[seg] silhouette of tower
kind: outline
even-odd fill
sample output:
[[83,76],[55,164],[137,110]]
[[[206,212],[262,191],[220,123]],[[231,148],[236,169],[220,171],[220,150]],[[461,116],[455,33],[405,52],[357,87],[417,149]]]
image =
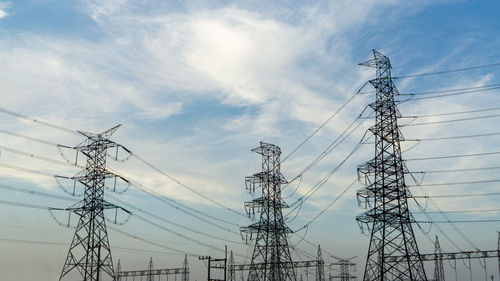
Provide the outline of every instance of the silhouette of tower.
[[435,244],[434,253],[436,257],[435,261],[434,276],[434,281],[445,281],[444,268],[443,261],[442,252],[437,235],[436,237]]
[[115,277],[111,253],[106,226],[104,214],[104,209],[112,209],[121,208],[109,203],[104,200],[105,178],[117,177],[106,170],[107,149],[118,147],[119,145],[109,140],[109,137],[118,129],[119,125],[99,134],[79,132],[88,139],[73,148],[86,156],[86,166],[84,170],[71,179],[81,183],[85,188],[83,200],[72,206],[66,209],[75,213],[80,217],[68,254],[59,279],[60,280],[67,276],[72,280],[76,277],[67,275],[71,272],[74,272],[80,276],[79,280],[90,281],[94,281],[102,280],[100,274],[104,273],[112,278]]
[[[374,58],[359,65],[376,67],[376,78],[370,81],[376,90],[376,101],[369,106],[375,111],[376,124],[370,130],[375,136],[375,158],[358,167],[358,172],[365,175],[367,186],[358,192],[358,198],[365,201],[365,206],[371,206],[370,210],[357,217],[358,223],[367,225],[372,230],[364,275],[364,281],[406,280],[427,280],[422,260],[410,257],[415,256],[420,257],[418,248],[412,226],[414,220],[408,208],[407,200],[411,195],[406,185],[404,176],[407,170],[402,160],[400,142],[404,139],[398,126],[397,119],[401,117],[395,98],[399,94],[393,82],[391,75],[391,64],[389,58],[373,49]],[[390,256],[400,256],[401,258],[390,264],[386,259]]]
[[296,273],[292,265],[292,260],[287,238],[287,235],[292,231],[285,224],[282,213],[282,209],[289,206],[281,199],[281,184],[286,183],[285,179],[280,172],[280,157],[281,151],[278,146],[271,144],[260,142],[260,147],[251,150],[262,155],[262,171],[246,178],[246,188],[251,193],[255,193],[256,189],[261,189],[261,196],[244,204],[251,219],[256,213],[260,213],[260,217],[258,221],[248,226],[241,229],[246,236],[247,240],[252,239],[255,234],[255,243],[248,279],[250,281],[296,281]]

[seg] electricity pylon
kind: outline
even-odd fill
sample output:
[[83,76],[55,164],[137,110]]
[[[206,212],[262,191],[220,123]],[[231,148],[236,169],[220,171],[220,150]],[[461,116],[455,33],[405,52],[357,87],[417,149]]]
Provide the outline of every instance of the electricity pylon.
[[355,271],[357,266],[354,262],[351,261],[355,258],[339,258],[337,262],[332,263],[331,265],[335,267],[335,271],[336,269],[340,273],[334,276],[330,276],[330,280],[328,281],[332,281],[333,279],[337,279],[341,281],[348,281],[355,280],[358,278],[350,273],[352,272],[350,271]]
[[[399,128],[397,119],[401,117],[395,98],[399,94],[391,76],[391,64],[389,58],[373,49],[374,58],[359,65],[376,67],[376,79],[369,81],[376,88],[376,101],[369,106],[375,111],[376,125],[369,129],[375,136],[375,158],[358,167],[358,172],[365,175],[366,187],[358,191],[358,200],[364,200],[366,207],[370,205],[371,209],[358,216],[357,220],[361,225],[366,224],[371,231],[371,235],[364,276],[364,281],[407,280],[427,280],[422,260],[418,258],[412,260],[411,256],[419,256],[419,251],[412,226],[414,220],[408,208],[407,200],[411,195],[406,185],[404,176],[407,171],[402,159],[400,141],[404,140]],[[391,264],[385,259],[391,256],[402,257]]]
[[256,235],[255,242],[248,279],[248,281],[296,281],[296,273],[293,267],[288,266],[293,263],[288,243],[287,236],[292,231],[286,226],[281,209],[289,207],[281,198],[281,185],[287,182],[280,172],[280,157],[281,151],[278,146],[271,144],[260,142],[260,147],[251,150],[262,155],[262,171],[246,178],[246,187],[250,193],[255,193],[256,189],[261,189],[261,196],[245,204],[245,206],[250,217],[255,216],[255,213],[260,212],[260,217],[258,221],[240,230],[247,235],[247,239],[253,239],[253,235]]
[[181,281],[189,281],[189,266],[187,257],[187,253],[185,256],[185,258],[183,264],[183,269]]
[[318,245],[317,255],[316,260],[316,281],[325,281],[324,262],[320,245]]
[[445,281],[444,268],[443,261],[442,252],[437,235],[436,237],[435,244],[434,253],[436,256],[434,271],[434,281]]
[[236,281],[235,269],[234,266],[235,264],[234,259],[233,252],[231,249],[230,254],[230,255],[228,263],[228,281]]
[[[81,183],[85,188],[83,200],[72,206],[66,209],[77,214],[80,218],[59,279],[60,281],[66,276],[72,280],[95,281],[102,280],[101,273],[104,273],[113,279],[115,276],[104,214],[104,210],[121,208],[105,201],[104,196],[105,182],[106,178],[112,178],[117,176],[106,170],[107,149],[116,148],[119,146],[108,138],[118,129],[119,125],[99,134],[79,132],[88,139],[73,148],[86,156],[86,165],[84,170],[71,179]],[[67,275],[72,271],[81,276],[77,279],[73,276]]]

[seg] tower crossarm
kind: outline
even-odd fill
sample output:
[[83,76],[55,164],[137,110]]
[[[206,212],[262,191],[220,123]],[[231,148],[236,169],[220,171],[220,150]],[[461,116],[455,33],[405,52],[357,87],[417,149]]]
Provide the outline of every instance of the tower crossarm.
[[[283,267],[288,268],[312,268],[318,266],[318,261],[316,260],[312,260],[308,261],[298,261],[290,263],[282,263]],[[251,264],[235,264],[234,266],[234,270],[237,271],[247,271],[251,269]],[[263,269],[267,267],[265,266],[269,266],[269,264],[263,263],[257,263],[253,265],[258,269]]]
[[169,269],[156,269],[152,271],[146,270],[126,271],[122,271],[116,274],[118,278],[119,277],[137,277],[153,275],[156,276],[177,275],[183,274],[186,270],[183,268],[173,268]]
[[421,254],[418,256],[414,255],[406,256],[394,256],[386,257],[386,261],[391,263],[395,263],[408,259],[412,260],[433,261],[439,259],[445,260],[468,259],[496,258],[500,257],[500,251],[496,250],[486,250],[482,251],[471,251],[455,252],[451,252],[439,254]]

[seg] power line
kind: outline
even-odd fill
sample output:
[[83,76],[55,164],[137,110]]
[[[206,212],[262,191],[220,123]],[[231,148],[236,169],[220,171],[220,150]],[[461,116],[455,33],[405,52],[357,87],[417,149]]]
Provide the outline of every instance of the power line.
[[484,137],[491,136],[500,135],[500,132],[496,132],[494,133],[490,133],[478,134],[470,135],[454,136],[438,137],[432,138],[412,139],[407,139],[404,141],[432,141],[441,140],[456,139],[473,138],[480,137]]
[[476,69],[487,68],[491,67],[500,66],[500,62],[496,63],[482,65],[469,67],[454,69],[432,72],[417,74],[408,75],[393,77],[393,79],[400,79],[407,78],[420,77],[427,76],[444,74],[451,73],[466,71],[474,70]]
[[492,179],[494,180],[490,180],[472,181],[465,181],[457,182],[437,183],[432,183],[416,185],[410,185],[407,187],[413,187],[420,186],[424,187],[437,186],[444,186],[461,185],[476,184],[491,183],[496,182],[500,182],[500,179]]
[[[45,157],[25,152],[18,150],[5,147],[5,149],[11,152],[26,156],[31,157],[42,160],[74,167],[81,167],[74,164]],[[69,177],[53,174],[35,170],[25,168],[3,163],[0,163],[0,166],[20,171],[32,173],[47,176],[58,178],[69,178]],[[169,200],[170,203],[176,204],[182,207],[194,212],[208,217],[217,220],[230,224],[237,226],[240,226],[237,224],[235,224],[226,220],[220,219],[197,210],[186,206],[174,200],[164,197],[164,199]],[[129,181],[139,188],[139,189],[144,188],[148,189],[149,191],[153,191],[144,186],[130,179],[123,177],[125,179]],[[224,230],[230,230],[226,228],[205,220],[199,217],[194,215],[195,217],[220,228]],[[175,209],[181,210],[178,206],[174,206]],[[150,193],[146,190],[142,190],[148,193]],[[233,231],[229,231],[237,234],[239,234]],[[183,212],[188,212],[182,209]]]
[[197,210],[193,208],[187,206],[167,197],[160,194],[152,189],[129,178],[121,174],[114,172],[116,174],[129,181],[133,185],[143,192],[147,194],[152,196],[158,200],[186,214],[204,222],[218,228],[231,233],[235,234],[239,236],[240,234],[228,228],[207,220],[202,218],[197,215],[202,215],[215,220],[228,224],[239,227],[240,225],[234,223],[220,218],[215,217]]
[[[441,212],[448,213],[479,213],[496,212],[500,212],[500,209],[484,209],[482,210],[451,210],[443,211]],[[425,211],[425,213],[429,214],[436,213],[441,213],[439,212],[429,211]],[[415,214],[418,214],[419,212],[412,212]],[[420,212],[421,213],[423,213],[424,212]]]
[[458,92],[446,94],[439,95],[433,96],[423,97],[419,97],[415,98],[415,95],[410,94],[406,94],[411,97],[403,101],[401,101],[401,103],[411,101],[416,101],[430,99],[446,97],[453,96],[468,94],[473,93],[484,92],[493,90],[498,89],[500,89],[500,85],[499,87],[494,87],[481,89],[465,91]]
[[136,214],[133,215],[133,216],[151,225],[161,229],[170,233],[174,235],[182,238],[192,242],[196,244],[201,245],[210,249],[223,252],[225,250],[223,250],[212,245],[184,235],[178,232],[173,231],[165,227],[146,218]]
[[324,208],[314,217],[307,223],[302,227],[297,230],[293,231],[295,232],[299,231],[302,229],[306,228],[314,222],[329,209],[339,200],[354,186],[357,181],[357,179],[355,179],[347,188],[332,201]]
[[355,146],[355,147],[347,156],[346,158],[345,158],[316,184],[303,195],[292,204],[291,203],[290,208],[298,203],[301,203],[300,204],[293,208],[286,216],[287,216],[291,213],[306,201],[330,179],[343,165],[362,145],[362,141]]
[[51,177],[60,178],[64,178],[69,179],[70,177],[63,176],[45,172],[31,169],[21,167],[4,163],[0,163],[0,166],[3,167],[20,171],[29,173],[41,175]]
[[9,186],[2,184],[0,184],[0,188],[4,189],[11,190],[19,192],[27,193],[28,194],[41,196],[48,197],[56,199],[65,200],[77,201],[78,200],[72,197],[69,197],[57,195],[43,192],[31,190],[22,188]]
[[36,159],[44,161],[62,165],[82,168],[82,166],[79,166],[72,163],[68,163],[67,161],[62,161],[43,156],[38,155],[20,150],[8,147],[2,146],[0,146],[1,151],[7,151],[16,154]]
[[500,166],[495,166],[497,167],[487,167],[471,168],[457,169],[439,170],[425,171],[411,172],[414,173],[428,174],[433,173],[441,173],[460,172],[476,171],[487,170],[495,170],[500,169]]
[[479,197],[496,196],[500,196],[500,192],[494,192],[492,193],[478,193],[458,194],[438,195],[434,195],[414,196],[412,197],[419,198],[426,198],[424,199],[431,198],[449,198],[468,197]]
[[73,148],[68,146],[67,146],[44,140],[37,138],[16,133],[7,130],[1,129],[0,128],[0,133],[1,133],[28,140],[37,142],[43,144],[56,147]]
[[489,85],[479,86],[474,87],[456,88],[454,89],[438,90],[431,91],[421,92],[399,94],[402,95],[412,95],[410,96],[425,95],[441,93],[445,93],[460,92],[472,90],[481,90],[491,88],[495,88],[500,87],[500,84],[493,84]]
[[[0,238],[1,243],[2,242],[16,243],[27,244],[33,244],[57,246],[66,246],[70,244],[71,243],[60,242],[29,240],[18,239],[8,238]],[[115,250],[131,251],[136,252],[153,254],[168,255],[181,255],[178,253],[164,252],[158,251],[154,251],[132,248],[128,247],[116,246],[111,247]]]
[[61,126],[52,124],[48,122],[44,121],[34,118],[18,113],[2,108],[0,108],[0,112],[16,117],[22,119],[30,121],[37,124],[41,124],[45,126],[69,133],[80,135],[76,130],[69,129]]
[[465,118],[456,119],[448,120],[435,121],[416,123],[412,123],[401,125],[398,127],[403,127],[418,126],[436,124],[449,123],[467,121],[476,120],[480,119],[484,119],[500,117],[500,114],[493,114],[495,115],[490,115],[480,116]]
[[8,205],[17,207],[30,208],[34,209],[51,210],[63,210],[60,208],[56,208],[45,206],[33,204],[29,204],[20,202],[16,202],[3,200],[0,200],[0,204],[4,205]]
[[191,253],[184,251],[158,243],[139,236],[130,234],[130,233],[120,230],[111,226],[108,226],[108,230],[109,229],[115,232],[134,239],[143,242],[147,244],[154,245],[152,246],[163,248],[172,251],[182,254],[185,254],[193,257],[197,257],[201,255]]
[[205,195],[191,187],[188,186],[172,176],[168,174],[151,163],[134,153],[129,150],[131,155],[132,155],[144,164],[149,167],[161,174],[182,187],[188,190],[209,201],[224,209],[225,209],[240,216],[247,217],[246,215],[229,207],[228,207],[221,203]]
[[218,236],[208,234],[208,233],[200,231],[197,230],[180,224],[170,220],[166,219],[163,217],[159,216],[130,204],[127,203],[122,200],[119,199],[108,195],[108,198],[112,199],[129,208],[145,214],[154,218],[162,221],[176,226],[194,233],[208,237],[214,239],[226,242],[237,244],[243,244],[243,243],[236,241],[229,240]]
[[[474,248],[478,250],[480,249],[453,223],[449,223],[455,231],[470,245]],[[445,220],[450,221],[449,217],[447,216],[439,206],[433,199],[434,198],[429,197],[428,199],[430,202],[434,207],[434,208],[438,210]],[[446,239],[452,243],[459,251],[463,251],[448,235],[445,231],[438,227],[438,230],[444,235]],[[411,177],[423,194],[428,195],[427,191],[423,188],[421,184],[416,180],[414,176],[410,173]],[[425,211],[416,199],[414,196],[413,199],[428,219],[432,220],[432,218],[423,211]]]
[[[325,157],[330,153],[342,143],[354,132],[364,123],[364,121],[359,123],[354,129],[352,129],[355,124],[359,121],[364,111],[363,111],[347,128],[336,138],[310,163],[294,178],[288,183],[290,183],[301,176],[316,165]],[[287,188],[288,184],[287,185],[282,188]]]
[[356,97],[367,84],[369,82],[365,82],[365,84],[355,93],[346,100],[337,111],[336,111],[325,121],[316,129],[302,142],[296,147],[287,155],[282,159],[281,163],[285,162],[288,158],[304,145],[306,143],[315,135],[325,126],[346,106]]
[[496,107],[494,108],[486,108],[474,110],[462,111],[453,112],[441,113],[434,114],[416,115],[412,115],[401,117],[404,118],[419,118],[434,117],[452,115],[457,115],[482,112],[492,111],[496,111],[500,110],[500,107]]
[[469,154],[465,154],[453,155],[443,156],[431,157],[415,158],[405,159],[405,161],[416,161],[431,160],[446,159],[457,158],[466,157],[470,157],[483,156],[500,154],[500,150],[499,152],[488,152]]
[[500,222],[500,219],[484,219],[482,220],[462,220],[444,221],[433,221],[435,220],[429,221],[418,221],[418,223],[428,223],[433,224],[438,223],[442,224],[447,223],[485,223],[496,222]]

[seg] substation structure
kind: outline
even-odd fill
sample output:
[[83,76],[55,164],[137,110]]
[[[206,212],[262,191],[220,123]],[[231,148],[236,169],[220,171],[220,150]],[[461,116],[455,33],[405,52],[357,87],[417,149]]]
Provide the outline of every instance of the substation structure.
[[187,254],[184,259],[183,266],[179,268],[158,269],[154,269],[152,258],[150,258],[149,266],[147,270],[123,271],[121,269],[120,260],[118,263],[115,277],[114,281],[128,281],[130,280],[135,281],[136,279],[140,280],[144,277],[146,281],[158,281],[163,280],[167,281],[169,278],[169,276],[173,276],[173,281],[189,281],[189,273],[190,271],[187,256]]

